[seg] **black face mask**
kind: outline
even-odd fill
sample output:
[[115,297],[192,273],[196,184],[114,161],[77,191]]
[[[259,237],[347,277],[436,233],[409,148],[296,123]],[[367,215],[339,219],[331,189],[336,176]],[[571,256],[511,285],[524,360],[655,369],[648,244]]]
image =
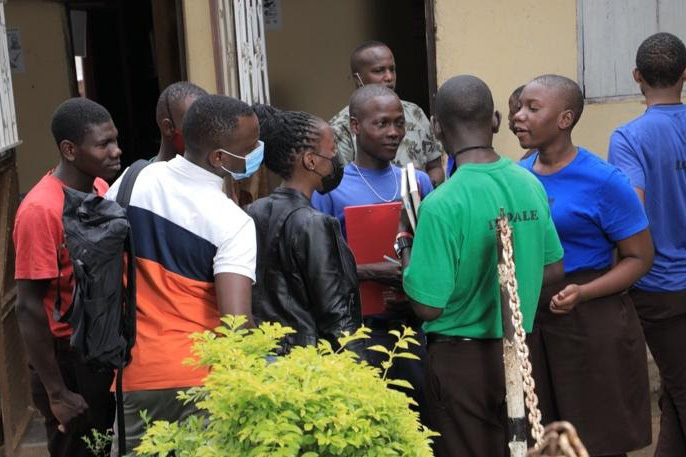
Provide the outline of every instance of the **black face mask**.
[[317,153],[313,153],[332,162],[332,172],[327,175],[321,175],[315,170],[310,170],[320,176],[321,176],[322,188],[319,194],[327,194],[339,186],[343,178],[344,172],[344,168],[337,153],[333,158],[326,157]]

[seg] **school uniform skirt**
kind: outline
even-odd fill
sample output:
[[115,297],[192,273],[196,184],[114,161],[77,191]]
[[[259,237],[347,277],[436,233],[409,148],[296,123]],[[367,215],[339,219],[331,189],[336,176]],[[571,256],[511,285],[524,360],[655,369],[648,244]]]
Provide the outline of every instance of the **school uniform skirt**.
[[557,420],[566,420],[574,425],[591,456],[613,455],[644,447],[651,443],[651,418],[646,346],[638,315],[627,293],[613,295],[578,304],[569,314],[561,315],[551,313],[549,307],[551,297],[569,284],[584,284],[602,275],[605,271],[584,271],[570,274],[560,283],[544,288],[541,294],[533,331],[529,338],[534,376],[544,424]]

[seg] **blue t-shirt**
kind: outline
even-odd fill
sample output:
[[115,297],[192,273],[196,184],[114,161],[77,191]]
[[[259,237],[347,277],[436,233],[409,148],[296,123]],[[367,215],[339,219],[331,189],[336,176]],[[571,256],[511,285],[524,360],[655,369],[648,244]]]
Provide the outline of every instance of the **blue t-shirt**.
[[[340,222],[343,234],[347,238],[345,222],[344,208],[350,206],[384,203],[392,201],[401,201],[401,168],[391,165],[382,170],[367,169],[359,167],[359,174],[353,162],[345,167],[343,180],[337,188],[324,195],[314,192],[312,199],[312,203],[315,208],[322,212],[336,217]],[[426,173],[420,170],[415,170],[420,190],[420,195],[424,198],[433,188],[430,178]]]
[[613,250],[616,242],[627,238],[647,228],[648,223],[640,201],[631,186],[626,176],[618,169],[583,148],[579,147],[577,155],[571,163],[552,175],[541,175],[534,172],[533,166],[538,156],[538,152],[519,163],[533,173],[542,183],[547,193],[553,219],[564,250],[564,265],[566,273],[582,270],[597,270],[609,267],[613,260]]
[[609,162],[620,168],[630,179],[632,186],[645,190],[645,210],[647,214],[655,247],[655,258],[651,270],[636,283],[637,287],[650,291],[678,291],[686,289],[686,105],[657,105],[649,107],[643,115],[629,123],[618,128],[611,137],[608,158]]

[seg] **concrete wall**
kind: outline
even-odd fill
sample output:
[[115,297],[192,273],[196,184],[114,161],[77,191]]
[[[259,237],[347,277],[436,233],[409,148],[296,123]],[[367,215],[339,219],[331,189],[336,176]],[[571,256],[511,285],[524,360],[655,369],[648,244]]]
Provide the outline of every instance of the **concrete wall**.
[[[514,4],[507,0],[436,0],[438,85],[453,75],[467,73],[479,76],[491,87],[497,107],[506,118],[508,109],[507,100],[512,90],[536,76],[545,73],[558,73],[577,80],[577,17],[576,2],[568,0],[551,0],[543,2],[535,0],[523,0]],[[614,128],[640,114],[644,109],[643,101],[637,98],[629,101],[587,104],[582,117],[575,129],[573,137],[575,144],[582,145],[606,158],[609,138]],[[505,122],[494,143],[498,151],[511,157],[518,157],[523,153],[516,138],[508,129]]]
[[266,36],[271,102],[274,106],[287,109],[296,109],[310,112],[328,119],[345,105],[354,87],[349,75],[349,55],[352,49],[373,34],[374,16],[368,13],[368,0],[288,0],[282,2],[282,28],[267,31]]
[[50,169],[59,162],[59,154],[50,131],[50,123],[54,109],[65,99],[71,96],[71,90],[67,54],[62,4],[37,0],[24,0],[5,2],[6,23],[8,28],[19,28],[26,72],[12,74],[19,136],[23,143],[17,149],[17,156],[20,191],[26,192]]
[[217,93],[217,85],[215,67],[210,4],[209,0],[184,0],[183,7],[188,80],[198,85],[211,93]]
[[418,9],[423,15],[423,2],[415,0],[286,0],[281,3],[282,27],[266,31],[267,59],[270,85],[271,103],[279,108],[303,110],[328,119],[346,105],[354,88],[354,83],[350,77],[349,58],[351,51],[364,41],[373,39],[385,42],[394,50],[398,74],[397,90],[401,97],[423,105],[427,102],[428,86],[426,75],[426,58],[422,51],[424,44],[424,32],[423,21],[417,21],[415,15]]

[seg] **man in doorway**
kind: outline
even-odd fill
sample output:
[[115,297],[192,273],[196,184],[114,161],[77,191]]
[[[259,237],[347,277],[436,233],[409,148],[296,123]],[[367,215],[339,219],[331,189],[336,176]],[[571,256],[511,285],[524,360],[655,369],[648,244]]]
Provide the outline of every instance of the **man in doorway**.
[[156,108],[156,120],[161,136],[160,147],[157,155],[151,158],[151,162],[160,161],[169,161],[177,155],[183,155],[185,151],[185,145],[182,133],[182,126],[186,111],[196,99],[207,94],[205,90],[198,86],[186,81],[180,81],[166,87],[159,96]]
[[[186,113],[182,130],[185,140],[185,153],[167,162],[153,163],[142,170],[135,183],[127,212],[135,242],[136,260],[137,337],[132,350],[132,361],[123,371],[123,403],[127,450],[134,450],[146,429],[140,413],[144,409],[152,420],[180,420],[196,412],[194,406],[177,400],[177,392],[202,384],[208,370],[184,365],[183,361],[191,356],[191,334],[219,327],[221,315],[245,315],[252,327],[251,303],[252,285],[255,279],[256,237],[253,220],[222,193],[223,178],[229,175],[236,177],[253,173],[261,163],[263,151],[257,117],[250,106],[236,99],[218,95],[206,95],[197,99]],[[107,194],[107,198],[115,200],[121,181],[120,177]]]
[[[433,134],[428,120],[421,108],[412,102],[401,100],[405,119],[405,135],[392,162],[400,167],[412,162],[418,169],[425,170],[430,177],[434,187],[443,182],[445,176],[442,165],[442,159],[443,149]],[[350,63],[351,74],[357,89],[368,84],[381,84],[395,91],[396,79],[396,70],[394,56],[389,47],[380,41],[367,41],[356,48],[351,54]],[[333,129],[336,137],[338,150],[345,163],[351,163],[356,157],[356,142],[350,126],[350,117],[349,108],[347,105],[334,117],[329,122]]]
[[104,195],[108,187],[104,179],[113,179],[120,168],[121,151],[117,143],[118,132],[108,111],[98,104],[82,97],[64,101],[53,114],[52,132],[61,156],[59,164],[45,175],[28,193],[17,210],[13,235],[16,252],[15,278],[17,282],[16,312],[20,329],[31,366],[31,385],[34,404],[44,417],[50,457],[89,457],[93,455],[81,438],[93,429],[104,434],[113,424],[115,407],[114,398],[110,390],[113,378],[113,371],[93,371],[82,361],[81,356],[70,348],[70,340],[73,330],[69,324],[56,321],[53,312],[58,292],[63,307],[71,304],[74,284],[72,273],[73,269],[65,243],[62,219],[64,202],[63,188],[67,187],[83,192]]
[[667,33],[658,33],[647,38],[638,48],[633,76],[646,100],[647,109],[641,116],[616,130],[611,137],[608,158],[609,162],[617,166],[627,175],[644,206],[649,221],[655,249],[654,263],[650,271],[636,283],[630,294],[640,318],[646,339],[660,372],[662,389],[660,398],[661,420],[655,456],[686,456],[686,358],[683,353],[686,342],[686,206],[686,108],[681,101],[683,85],[686,78],[686,46],[677,36]]
[[441,436],[436,438],[439,456],[507,456],[507,426],[502,341],[503,332],[498,272],[495,221],[501,211],[524,216],[512,221],[514,245],[524,330],[531,333],[542,282],[562,279],[562,248],[555,229],[544,189],[535,177],[508,159],[498,156],[492,145],[492,139],[500,124],[500,113],[495,111],[491,92],[484,82],[470,74],[451,78],[438,90],[433,128],[448,153],[454,156],[458,167],[453,177],[435,191],[422,203],[415,238],[400,232],[398,243],[404,269],[404,288],[417,315],[423,320],[429,348],[425,366],[430,419]]

